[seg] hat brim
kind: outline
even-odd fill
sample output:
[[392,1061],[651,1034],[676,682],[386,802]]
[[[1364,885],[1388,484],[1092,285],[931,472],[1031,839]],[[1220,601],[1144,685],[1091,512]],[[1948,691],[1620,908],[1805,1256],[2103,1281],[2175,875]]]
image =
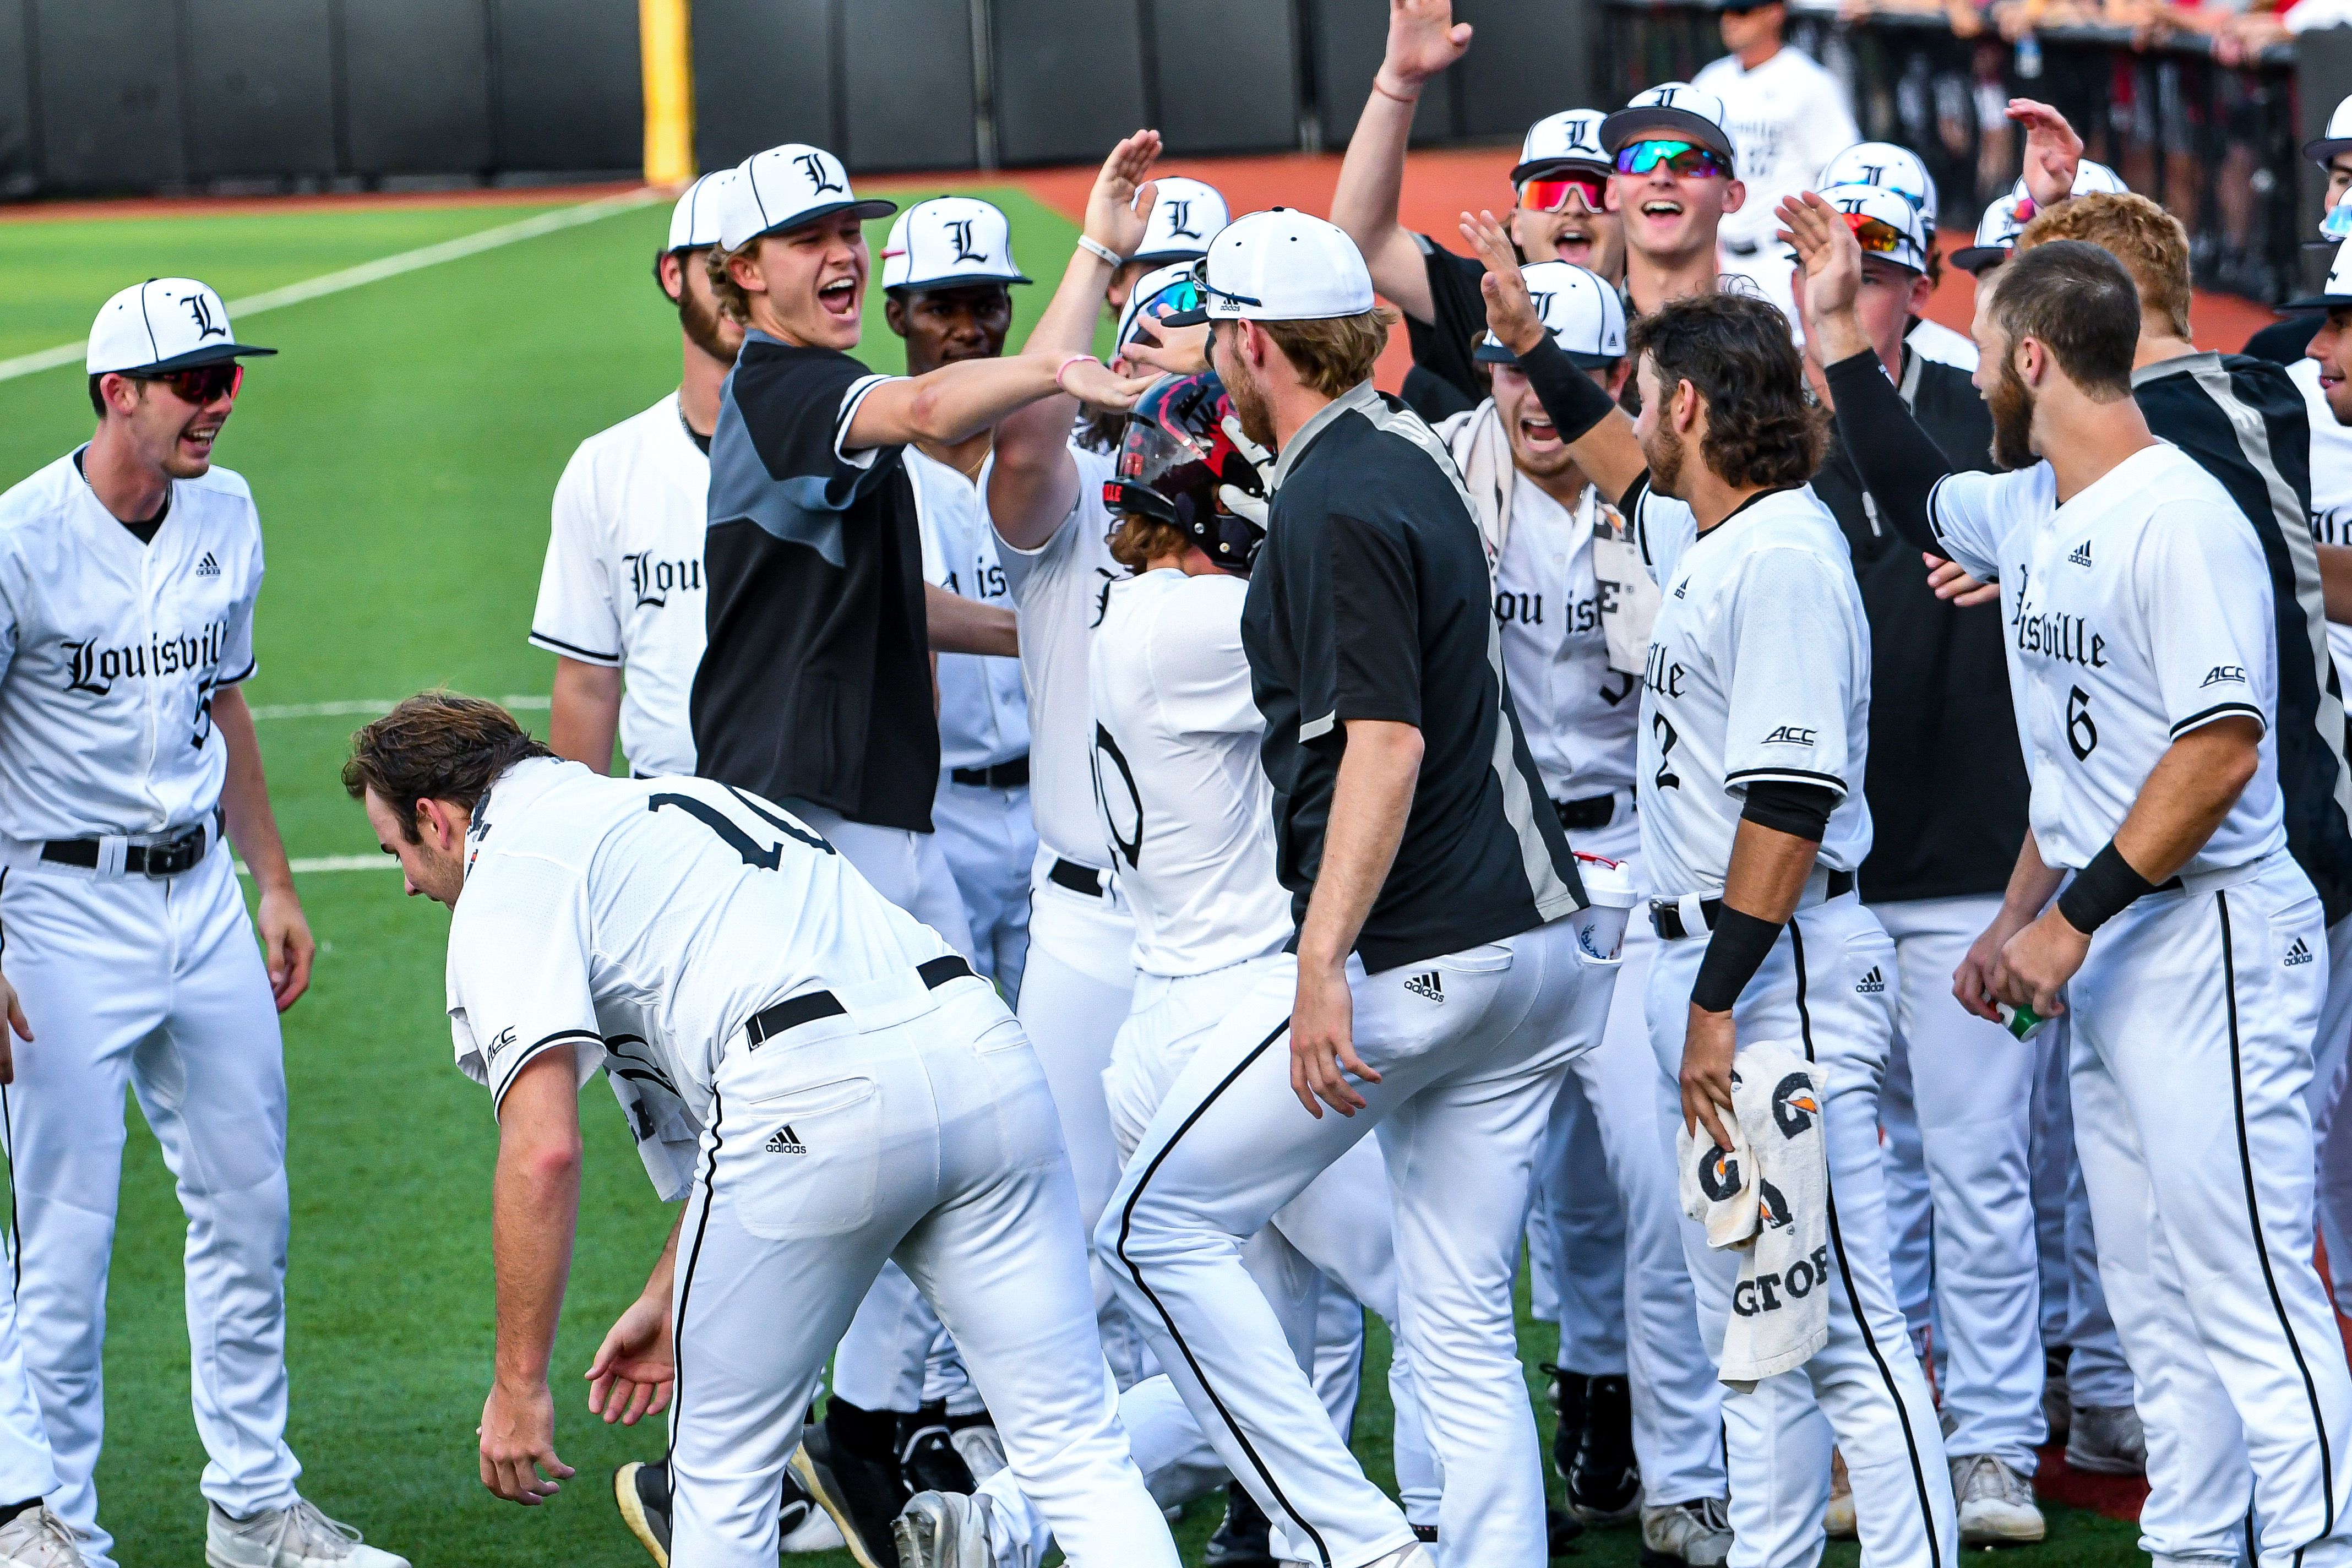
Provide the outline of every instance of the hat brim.
[[885,291],[894,296],[992,285],[1030,285],[1034,279],[1016,272],[1012,274],[977,273],[959,274],[935,279],[887,285]]
[[1153,268],[1180,262],[1196,261],[1206,256],[1206,247],[1197,249],[1165,249],[1155,251],[1139,252],[1129,258],[1129,264],[1139,264]]
[[[1473,359],[1478,363],[1495,364],[1517,364],[1518,357],[1504,344],[1482,342],[1474,349]],[[1571,350],[1562,350],[1567,358],[1580,368],[1590,369],[1611,368],[1621,363],[1621,357],[1591,353]]]
[[[860,200],[823,205],[793,216],[785,220],[757,230],[740,243],[745,246],[768,236],[792,232],[845,212],[853,213],[861,219],[871,220],[894,216],[898,210],[897,203],[882,198],[866,198]],[[740,245],[729,248],[741,248]]]
[[1727,132],[1714,121],[1691,110],[1657,106],[1622,109],[1604,119],[1600,132],[1602,143],[1613,151],[1656,132],[1671,132],[1675,139],[1692,141],[1717,152],[1733,163],[1736,176],[1737,154]]
[[1515,166],[1509,177],[1514,185],[1571,169],[1590,170],[1604,176],[1613,173],[1613,165],[1605,160],[1566,157],[1555,157],[1528,161]]
[[1189,310],[1171,313],[1158,319],[1161,324],[1171,327],[1189,327],[1206,323],[1212,319],[1205,304]]
[[2339,137],[2336,138],[2323,137],[2306,142],[2302,149],[2305,158],[2324,166],[2337,154],[2352,152],[2352,138]]
[[1950,257],[1953,265],[1973,276],[2011,258],[2014,247],[1995,247],[1970,246],[1955,250]]
[[115,366],[96,374],[142,374],[198,368],[240,358],[275,356],[278,350],[232,342],[208,344],[183,354],[145,364]]
[[2337,308],[2352,307],[2352,295],[2331,295],[2324,293],[2288,300],[2273,308],[2275,313],[2283,315],[2332,311]]

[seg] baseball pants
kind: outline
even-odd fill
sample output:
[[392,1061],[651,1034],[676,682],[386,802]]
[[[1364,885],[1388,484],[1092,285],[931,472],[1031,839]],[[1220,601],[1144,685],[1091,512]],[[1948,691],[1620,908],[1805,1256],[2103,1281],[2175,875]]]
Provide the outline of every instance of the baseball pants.
[[1527,1226],[1530,1314],[1559,1325],[1558,1365],[1578,1374],[1624,1376],[1628,1371],[1624,1304],[1626,1294],[1625,1220],[1623,1205],[1612,1186],[1599,1124],[1580,1082],[1572,1077],[1564,1081],[1548,1125]]
[[[1947,1568],[1957,1550],[1956,1508],[1936,1410],[1895,1297],[1886,1232],[1878,1099],[1894,1020],[1889,991],[1868,981],[1895,972],[1895,944],[1851,892],[1800,910],[1734,1008],[1738,1039],[1794,1042],[1815,1065],[1824,1122],[1832,1269],[1828,1342],[1804,1367],[1721,1394],[1734,1541],[1729,1568],[1808,1568],[1821,1558],[1832,1434],[1850,1470],[1864,1556],[1877,1568]],[[1647,1014],[1659,1068],[1678,1079],[1692,990],[1708,943],[1699,935],[1663,943],[1652,967]],[[1694,1229],[1684,1232],[1706,1350],[1718,1363],[1740,1259],[1735,1251],[1709,1249]],[[1663,1131],[1670,1139],[1680,1119],[1678,1100]]]
[[1177,1555],[1118,1422],[1116,1394],[1099,1352],[1076,1205],[1049,1088],[1023,1031],[989,984],[974,978],[928,991],[912,974],[835,993],[847,1010],[751,1047],[739,1032],[719,1060],[696,1184],[688,1203],[674,1302],[678,1379],[671,1415],[675,1562],[682,1568],[772,1568],[780,1552],[776,1495],[824,1362],[886,1260],[894,1258],[936,1308],[997,1420],[1011,1470],[1077,1564],[1140,1563],[1176,1568]]
[[2315,1044],[2315,1063],[2310,1101],[2318,1151],[2317,1215],[2329,1261],[2333,1299],[2340,1310],[2352,1308],[2352,1119],[2339,1120],[2336,1113],[2352,1072],[2352,916],[2327,928],[2330,960],[2328,988]]
[[[1096,892],[1078,891],[1051,877],[1058,857],[1042,848],[1033,867],[1030,945],[1018,1010],[1053,1091],[1077,1189],[1085,1234],[1090,1236],[1118,1176],[1121,1158],[1112,1133],[1103,1079],[1116,1037],[1129,1014],[1134,986],[1132,916],[1114,877],[1097,870]],[[1109,1272],[1097,1259],[1092,1266],[1105,1353],[1121,1387],[1150,1373],[1149,1356],[1130,1320],[1115,1300]]]
[[[1660,943],[1643,915],[1627,931],[1605,1030],[1597,1047],[1574,1058],[1552,1110],[1537,1201],[1551,1205],[1549,1225],[1560,1296],[1563,1367],[1580,1373],[1622,1373],[1629,1378],[1634,1446],[1647,1505],[1659,1506],[1727,1495],[1720,1431],[1720,1384],[1698,1329],[1673,1161],[1652,1136],[1664,1088],[1643,1016],[1649,969]],[[1591,1208],[1596,1192],[1622,1241],[1613,1296],[1587,1297],[1577,1256],[1590,1233],[1570,1217],[1579,1206]],[[1585,1346],[1614,1342],[1616,1366],[1586,1364]],[[1613,1325],[1606,1336],[1578,1329],[1571,1352],[1571,1317]]]
[[1030,878],[1038,847],[1027,784],[1006,787],[959,784],[943,769],[934,800],[932,815],[936,836],[961,895],[971,936],[973,965],[1010,999],[1019,995],[1029,940]]
[[2102,928],[2067,992],[2072,1026],[2071,1107],[2107,1303],[2134,1374],[2147,1437],[2150,1494],[2141,1514],[2142,1548],[2163,1558],[2234,1558],[2252,1537],[2263,1568],[2318,1568],[2352,1560],[2352,1379],[2314,1258],[2312,1127],[2308,1094],[2314,1038],[2327,990],[2327,945],[2319,900],[2283,849],[2262,862],[2144,896]]
[[2046,1181],[2037,1173],[2036,1205],[2054,1205],[2054,1218],[2042,1216],[2042,1331],[2045,1346],[2067,1345],[2066,1388],[2073,1409],[2135,1407],[2137,1391],[2100,1285],[2094,1230],[2080,1159],[2076,1157],[2070,1094],[2071,1019],[2063,1015],[2048,1022],[2033,1042],[2045,1047],[2044,1075],[2038,1109],[2037,1145],[2048,1146],[2055,1181]]
[[40,861],[11,870],[0,883],[0,930],[6,931],[5,967],[37,1039],[16,1051],[17,1079],[7,1093],[7,1138],[20,1229],[15,1315],[60,1483],[51,1503],[81,1533],[84,1556],[105,1564],[112,1540],[100,1526],[93,1477],[103,1438],[102,1358],[107,1284],[126,1133],[121,1102],[128,1084],[157,1137],[188,1222],[184,1272],[194,1423],[208,1457],[201,1491],[234,1517],[291,1504],[301,1468],[285,1441],[284,1283],[290,1215],[285,1168],[287,1096],[278,1015],[230,854],[219,847],[191,870],[169,879],[113,876]]
[[2039,1340],[2039,1284],[2031,1173],[2033,1087],[2042,1052],[2039,1041],[2019,1041],[2000,1025],[1969,1015],[1951,994],[1952,975],[2001,906],[1995,895],[1884,902],[1869,907],[1895,944],[1896,964],[1880,976],[1895,999],[1895,1032],[1880,1116],[1885,1136],[1887,1205],[1891,1233],[1931,1241],[1894,1249],[1896,1288],[1918,1343],[1932,1294],[1947,1453],[1955,1457],[1987,1455],[2030,1477],[2047,1433],[2041,1405],[2043,1366]]
[[[0,1500],[12,1504],[47,1496],[58,1489],[59,1479],[25,1359],[19,1333],[14,1290],[0,1295]],[[0,1261],[0,1268],[15,1269],[14,1247]],[[0,1107],[5,1107],[11,1094],[7,1087],[0,1085]],[[22,1042],[16,1043],[20,1063],[25,1047]]]
[[1097,1232],[1096,1244],[1164,1367],[1237,1478],[1267,1513],[1289,1559],[1325,1568],[1359,1568],[1415,1540],[1405,1515],[1367,1479],[1332,1426],[1267,1300],[1249,1280],[1242,1245],[1369,1133],[1378,1130],[1394,1214],[1402,1353],[1413,1374],[1429,1441],[1445,1479],[1439,1525],[1446,1556],[1488,1568],[1538,1568],[1548,1560],[1541,1460],[1516,1341],[1512,1292],[1535,1160],[1567,1058],[1598,1041],[1615,965],[1579,952],[1579,928],[1616,911],[1588,910],[1496,942],[1370,975],[1350,959],[1354,1048],[1384,1079],[1357,1085],[1368,1106],[1352,1116],[1309,1114],[1291,1091],[1287,1016],[1296,984],[1290,964],[1266,973],[1236,1015],[1234,1041],[1204,1045],[1153,1118]]

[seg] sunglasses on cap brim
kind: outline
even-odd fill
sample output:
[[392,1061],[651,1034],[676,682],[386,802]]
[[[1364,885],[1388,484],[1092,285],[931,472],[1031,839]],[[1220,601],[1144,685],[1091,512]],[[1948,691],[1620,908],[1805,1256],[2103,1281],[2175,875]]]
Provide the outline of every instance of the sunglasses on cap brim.
[[1139,304],[1130,321],[1129,334],[1119,344],[1121,348],[1143,336],[1146,328],[1158,328],[1167,323],[1160,312],[1164,310],[1169,316],[1202,310],[1204,304],[1203,286],[1196,278],[1187,277],[1165,285]]
[[1731,173],[1727,160],[1713,149],[1685,141],[1643,140],[1628,143],[1617,151],[1613,162],[1616,172],[1625,174],[1648,174],[1663,163],[1677,175],[1693,178],[1727,177]]
[[1867,255],[1893,256],[1917,248],[1911,237],[1903,230],[1883,219],[1859,213],[1846,213],[1843,216],[1860,248]]
[[1570,194],[1580,191],[1586,207],[1596,213],[1603,211],[1607,176],[1599,171],[1573,170],[1531,177],[1517,186],[1517,205],[1521,210],[1553,215],[1567,211]]
[[239,391],[245,369],[240,363],[231,361],[180,370],[162,372],[122,372],[127,378],[168,386],[181,400],[198,406],[225,397],[234,398]]

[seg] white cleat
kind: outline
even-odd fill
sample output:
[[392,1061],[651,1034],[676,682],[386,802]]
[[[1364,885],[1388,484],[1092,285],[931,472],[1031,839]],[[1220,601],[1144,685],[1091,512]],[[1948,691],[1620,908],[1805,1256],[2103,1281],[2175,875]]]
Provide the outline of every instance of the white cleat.
[[1701,1499],[1666,1506],[1643,1506],[1640,1510],[1642,1531],[1641,1562],[1656,1568],[1669,1562],[1684,1564],[1685,1568],[1719,1568],[1726,1563],[1734,1540],[1725,1499]]
[[0,1568],[84,1568],[85,1560],[79,1551],[78,1533],[44,1502],[26,1510],[0,1528]]
[[1850,1480],[1841,1453],[1833,1450],[1832,1480],[1824,1518],[1825,1533],[1830,1540],[1855,1540],[1858,1536],[1856,1515]]
[[206,1561],[209,1568],[411,1568],[406,1559],[364,1544],[358,1530],[330,1519],[310,1501],[299,1498],[289,1508],[263,1510],[243,1520],[234,1520],[215,1505],[208,1507]]
[[2044,1539],[2047,1526],[2026,1478],[1991,1455],[1958,1457],[1950,1460],[1960,1542],[1966,1545],[1988,1546],[2037,1542]]
[[964,1494],[928,1491],[913,1496],[891,1525],[901,1568],[993,1568],[996,1561],[989,1508],[978,1498]]
[[2070,1468],[2086,1473],[2114,1475],[2144,1475],[2146,1470],[2147,1451],[2144,1429],[2136,1409],[2131,1406],[2075,1406],[2064,1457]]
[[952,1428],[950,1436],[950,1444],[971,1471],[976,1485],[983,1483],[1006,1467],[1007,1462],[1001,1434],[992,1423]]

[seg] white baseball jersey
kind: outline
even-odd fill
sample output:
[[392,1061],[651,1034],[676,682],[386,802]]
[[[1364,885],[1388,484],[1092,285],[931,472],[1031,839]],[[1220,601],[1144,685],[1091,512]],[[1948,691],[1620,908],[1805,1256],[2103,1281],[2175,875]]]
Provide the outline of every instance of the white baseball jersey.
[[1094,743],[1087,647],[1104,613],[1109,585],[1129,574],[1110,555],[1107,542],[1113,521],[1101,499],[1102,483],[1112,475],[1116,458],[1072,445],[1079,485],[1074,508],[1043,547],[1026,552],[1001,543],[1001,558],[1019,620],[1020,658],[1031,732],[1031,805],[1040,842],[1056,856],[1097,868],[1108,867],[1111,856],[1097,822],[1088,761]]
[[2263,725],[2258,771],[2214,833],[2181,869],[2190,874],[2242,866],[2285,847],[2271,717],[2275,711],[2277,655],[2271,585],[2261,548],[2218,481],[2179,449],[2160,442],[2132,455],[2061,506],[2049,464],[2004,474],[1953,474],[1937,484],[1929,515],[1948,555],[1980,579],[2000,578],[2012,692],[2032,773],[2031,824],[2045,864],[2079,869],[2113,837],[2158,761],[2177,738],[2220,718],[2247,716]]
[[1253,700],[1249,667],[1240,637],[1244,580],[1162,569],[1114,584],[1091,650],[1091,697],[1097,726],[1092,768],[1103,828],[1136,919],[1135,968],[1145,973],[1174,977],[1207,973],[1278,951],[1294,932],[1289,898],[1276,878],[1271,786],[1257,759],[1263,720]]
[[1508,685],[1530,752],[1552,800],[1568,801],[1633,791],[1638,717],[1637,678],[1611,669],[1591,549],[1599,497],[1591,485],[1572,513],[1523,476],[1512,488],[1512,523],[1496,566],[1495,605]]
[[1972,339],[1937,322],[1921,318],[1907,330],[1905,341],[1911,349],[1925,359],[1973,373],[1979,363],[1979,353]]
[[206,821],[215,810],[226,773],[226,750],[210,722],[213,693],[254,674],[253,616],[265,569],[261,535],[249,487],[238,473],[215,466],[201,478],[171,482],[166,514],[152,542],[143,543],[100,502],[82,477],[79,450],[45,467],[0,496],[0,833],[13,857],[37,857],[42,840],[154,834]]
[[1845,542],[1832,515],[1807,486],[1758,495],[1702,538],[1687,505],[1653,494],[1645,479],[1635,487],[1630,506],[1635,543],[1664,593],[1644,673],[1637,779],[1643,862],[1652,886],[1667,897],[1723,889],[1748,785],[1767,780],[1827,787],[1837,796],[1818,857],[1824,868],[1852,872],[1869,853],[1873,826],[1864,793],[1871,652],[1868,625]]
[[533,645],[584,663],[624,669],[625,687],[619,719],[619,741],[632,770],[646,776],[694,773],[697,760],[688,703],[707,637],[703,559],[710,460],[688,433],[675,391],[652,407],[583,442],[568,464],[554,493],[551,531],[530,638]]
[[[2311,431],[2309,470],[2314,534],[2320,542],[2339,545],[2352,544],[2352,428],[2339,424],[2320,390],[2318,363],[2307,358],[2296,361],[2287,372],[2305,397]],[[2338,671],[2352,671],[2352,626],[2331,623],[2326,628]]]
[[[916,500],[925,580],[930,584],[982,603],[1010,609],[1009,589],[982,492],[973,481],[908,445],[902,459]],[[976,769],[1010,762],[1028,752],[1030,739],[1020,664],[1006,658],[943,653],[936,656],[941,766],[948,769]]]
[[[950,951],[937,934],[883,899],[832,846],[782,809],[714,780],[608,780],[574,763],[530,758],[502,773],[474,814],[465,886],[451,921],[446,973],[447,1002],[457,1066],[500,1100],[524,1065],[551,1047],[573,1046],[582,1082],[600,1068],[647,1086],[649,1104],[675,1104],[694,1129],[708,1121],[717,1060],[727,1040],[759,1009],[791,994],[890,978]],[[641,1152],[665,1197],[682,1194],[688,1168],[662,1172],[640,1126]]]
[[1752,71],[1742,68],[1736,56],[1713,60],[1692,79],[1692,85],[1721,99],[1736,153],[1736,172],[1747,188],[1742,208],[1723,216],[1718,234],[1726,242],[1777,247],[1775,210],[1781,199],[1811,186],[1816,175],[1833,155],[1861,140],[1846,89],[1833,76],[1799,49],[1785,46]]

